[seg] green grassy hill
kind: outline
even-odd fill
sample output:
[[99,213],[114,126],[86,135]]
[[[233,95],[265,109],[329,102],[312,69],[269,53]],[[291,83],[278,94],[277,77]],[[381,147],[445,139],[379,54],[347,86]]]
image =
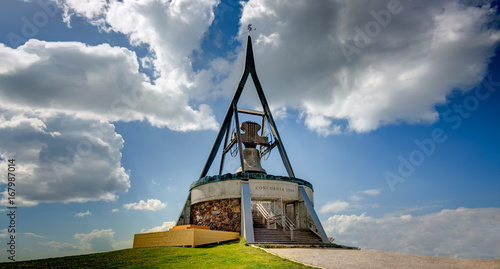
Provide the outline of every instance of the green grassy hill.
[[84,255],[45,259],[29,261],[0,263],[0,268],[281,268],[312,268],[274,256],[256,248],[246,245],[244,239],[241,239],[217,245],[215,244],[195,248],[185,247],[161,247],[134,249],[129,249]]

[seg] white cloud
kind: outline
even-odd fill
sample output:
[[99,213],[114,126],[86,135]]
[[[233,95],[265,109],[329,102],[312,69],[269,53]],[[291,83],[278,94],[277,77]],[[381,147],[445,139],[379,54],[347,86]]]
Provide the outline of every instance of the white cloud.
[[112,212],[119,212],[119,209],[117,208],[115,208],[110,211]]
[[75,217],[81,217],[90,216],[92,215],[90,211],[88,210],[85,212],[80,212],[75,214]]
[[144,200],[141,200],[137,203],[133,203],[125,204],[124,206],[126,209],[143,210],[157,211],[158,210],[164,209],[167,205],[168,204],[164,203],[157,199],[148,199],[146,203]]
[[49,242],[39,242],[38,244],[46,246],[49,246],[53,248],[57,251],[66,252],[80,251],[82,250],[81,247],[73,245],[69,243],[63,243],[55,241],[51,241]]
[[466,258],[491,258],[500,257],[500,251],[498,244],[500,237],[500,208],[479,208],[475,209],[463,208],[452,210],[444,210],[440,212],[419,216],[406,215],[398,216],[386,216],[379,218],[368,217],[364,213],[360,215],[335,215],[329,218],[323,225],[328,235],[336,238],[336,243],[356,246],[366,249],[373,249],[436,256],[444,256]]
[[116,242],[112,245],[114,250],[126,249],[134,247],[133,246],[133,239],[131,239],[129,240]]
[[[210,90],[211,81],[206,72],[193,72],[191,59],[193,52],[199,50],[202,39],[214,19],[214,8],[219,2],[215,0],[206,0],[202,1],[194,0],[175,1],[151,0],[143,1],[114,1],[107,4],[97,4],[98,11],[93,10],[89,13],[83,5],[75,1],[59,1],[66,13],[72,13],[86,18],[92,23],[107,31],[112,31],[124,34],[129,37],[130,43],[135,46],[146,44],[151,53],[143,59],[153,68],[158,86],[158,91],[181,97],[197,99],[203,99]],[[203,124],[202,120],[198,124]]]
[[40,245],[49,246],[55,250],[59,252],[75,252],[83,254],[83,253],[100,252],[113,250],[120,249],[131,248],[134,240],[129,240],[116,242],[114,239],[115,232],[111,229],[95,229],[88,233],[75,233],[73,238],[79,241],[78,245],[68,243],[64,243],[55,241],[45,242],[39,242]]
[[358,202],[365,199],[366,197],[366,195],[374,197],[379,195],[381,192],[381,190],[379,189],[368,189],[370,190],[358,191],[356,192],[349,197],[349,199],[355,202]]
[[166,231],[175,226],[176,222],[174,221],[171,221],[167,222],[163,222],[163,224],[159,226],[154,227],[150,229],[141,229],[141,233],[145,233],[156,232]]
[[8,234],[8,229],[4,229],[0,230],[0,238],[4,238],[8,236],[9,232]]
[[321,213],[326,213],[330,212],[334,213],[342,211],[348,208],[349,208],[350,204],[347,202],[339,200],[335,200],[337,201],[331,201],[321,207],[320,212]]
[[371,196],[376,196],[380,194],[381,192],[381,190],[379,189],[371,189],[369,190],[365,190],[360,192],[360,193],[365,194]]
[[[153,86],[147,76],[140,72],[136,54],[128,49],[107,45],[90,46],[77,42],[46,42],[33,39],[16,49],[0,46],[0,52],[15,58],[28,54],[35,59],[27,64],[14,64],[14,70],[0,74],[0,109],[17,110],[21,108],[55,112],[73,115],[79,118],[107,121],[124,121],[147,120],[153,125],[179,131],[185,131],[205,129],[216,129],[218,124],[213,116],[211,108],[204,104],[199,104],[197,111],[188,105],[189,97],[175,88],[169,89],[160,87],[176,87],[172,84],[157,83]],[[43,79],[50,77],[50,80]]]
[[362,198],[364,197],[359,196],[361,195],[354,194],[350,196],[349,199],[353,201],[358,202],[364,199]]
[[106,9],[106,0],[88,0],[84,1],[74,0],[67,0],[65,1],[58,1],[63,7],[63,20],[70,25],[71,17],[75,15],[83,16],[90,18],[94,21],[99,22],[100,17]]
[[[103,200],[110,201],[117,199],[116,192],[126,192],[130,186],[129,176],[121,165],[121,155],[120,150],[123,146],[123,140],[121,136],[115,133],[113,124],[102,121],[82,119],[60,113],[28,110],[24,111],[0,111],[0,149],[1,167],[6,167],[6,160],[12,158],[17,161],[16,176],[24,180],[17,182],[23,191],[16,195],[16,201],[18,205],[32,206],[42,202],[79,202]],[[2,204],[7,204],[7,193],[3,191]],[[0,182],[6,183],[6,178],[1,178]]]
[[30,232],[26,232],[28,233],[24,233],[25,235],[30,236],[37,238],[48,238],[45,236],[38,235]]
[[[267,97],[273,107],[285,106],[299,111],[306,127],[323,136],[351,131],[368,132],[388,124],[409,123],[433,123],[439,118],[435,106],[446,102],[446,97],[454,88],[469,92],[486,75],[488,63],[499,43],[500,33],[495,27],[498,22],[494,9],[484,2],[469,7],[462,2],[445,0],[437,1],[401,1],[401,12],[392,14],[390,20],[382,27],[372,14],[386,10],[388,1],[351,1],[347,0],[278,2],[259,0],[251,0],[243,3],[240,32],[244,32],[247,24],[251,23],[258,29],[253,35],[256,64],[264,89],[268,88]],[[349,63],[341,50],[341,44],[348,44],[353,48],[358,38],[355,28],[365,32],[365,27],[369,22],[378,23],[380,31],[369,37],[371,42],[351,55]],[[242,71],[244,50],[240,49],[226,80],[218,85],[229,95],[233,90],[234,81],[238,81]],[[246,43],[242,34],[240,41]]]
[[76,233],[74,236],[75,239],[79,240],[80,248],[83,250],[87,250],[95,252],[99,252],[112,250],[115,243],[114,238],[113,240],[114,235],[114,231],[111,229],[94,229],[91,233],[85,234]]

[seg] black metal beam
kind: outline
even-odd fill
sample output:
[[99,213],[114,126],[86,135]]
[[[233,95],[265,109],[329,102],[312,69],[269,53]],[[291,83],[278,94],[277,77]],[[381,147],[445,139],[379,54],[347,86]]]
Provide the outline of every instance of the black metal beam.
[[233,108],[235,120],[236,134],[237,141],[239,153],[240,160],[242,172],[245,173],[244,159],[243,152],[243,148],[241,136],[239,120],[237,107],[236,103],[233,103]]
[[225,132],[226,136],[225,134],[224,150],[221,157],[220,169],[219,170],[219,175],[222,175],[223,169],[224,168],[225,156],[227,152],[225,149],[228,145],[228,143],[231,127],[231,121],[227,128]]
[[231,140],[228,145],[224,148],[223,153],[227,153],[236,143],[237,141],[236,137],[235,139],[231,139]]
[[267,154],[269,152],[275,147],[278,145],[278,141],[277,140],[273,143],[261,153],[261,156],[263,156]]
[[265,113],[260,111],[250,110],[248,109],[238,108],[238,112],[247,114],[261,116],[265,116]]

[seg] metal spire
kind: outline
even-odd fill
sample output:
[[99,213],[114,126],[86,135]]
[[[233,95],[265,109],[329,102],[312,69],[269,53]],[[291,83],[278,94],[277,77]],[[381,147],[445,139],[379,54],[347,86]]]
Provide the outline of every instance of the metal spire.
[[[251,40],[251,36],[249,35],[247,40],[247,44],[245,64],[245,69],[235,92],[215,141],[213,145],[204,167],[200,176],[201,178],[206,176],[215,158],[225,134],[226,136],[225,148],[227,145],[227,138],[229,135],[231,122],[233,116],[237,119],[239,110],[238,110],[237,105],[248,76],[251,75],[253,81],[255,85],[263,110],[263,115],[267,120],[279,151],[281,158],[290,178],[295,176],[276,126],[259,80],[256,71]],[[237,143],[240,150],[239,154],[242,155],[241,137],[237,134]],[[220,169],[220,174],[222,172],[225,154],[228,152],[223,152]],[[245,172],[242,158],[240,158],[243,172]],[[249,24],[247,29],[250,31],[253,30],[251,24]],[[239,134],[239,126],[236,126],[237,130]]]

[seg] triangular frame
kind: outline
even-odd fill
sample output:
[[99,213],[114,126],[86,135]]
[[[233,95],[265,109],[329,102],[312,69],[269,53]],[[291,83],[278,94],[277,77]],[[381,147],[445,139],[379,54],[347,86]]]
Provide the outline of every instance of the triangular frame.
[[[232,118],[234,115],[235,120],[237,139],[241,165],[243,172],[245,172],[242,151],[242,146],[239,122],[237,104],[249,75],[251,75],[253,81],[263,109],[262,116],[268,121],[270,128],[275,140],[282,160],[289,177],[295,177],[294,173],[284,147],[269,107],[259,80],[257,75],[253,53],[251,38],[252,37],[248,36],[247,45],[245,64],[245,68],[239,83],[238,87],[235,92],[213,146],[200,176],[201,179],[206,176],[216,156],[225,134],[225,143],[224,148],[226,148],[228,143]],[[223,151],[219,173],[220,175],[223,169],[226,152]]]

